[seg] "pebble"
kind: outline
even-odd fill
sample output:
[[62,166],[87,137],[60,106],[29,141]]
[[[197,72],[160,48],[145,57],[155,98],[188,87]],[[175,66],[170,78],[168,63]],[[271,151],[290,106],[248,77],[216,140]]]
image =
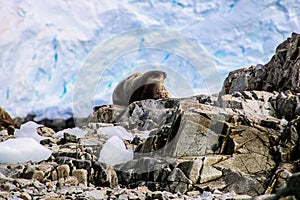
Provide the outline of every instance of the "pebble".
[[70,173],[70,169],[69,165],[65,164],[64,165],[60,165],[57,169],[57,172],[58,178],[64,178],[68,177]]
[[26,192],[22,192],[20,196],[23,200],[30,200],[33,198]]

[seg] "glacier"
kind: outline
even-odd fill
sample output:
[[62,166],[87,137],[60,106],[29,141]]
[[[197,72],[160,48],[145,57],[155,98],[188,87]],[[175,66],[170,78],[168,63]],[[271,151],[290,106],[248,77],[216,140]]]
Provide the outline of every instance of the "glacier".
[[[2,1],[0,9],[1,24],[0,29],[0,74],[1,88],[0,105],[14,117],[25,116],[29,113],[36,115],[36,120],[47,118],[67,118],[73,115],[74,100],[80,104],[80,100],[74,98],[74,92],[78,79],[81,75],[82,69],[92,52],[106,42],[122,36],[129,31],[141,29],[154,28],[171,31],[188,38],[192,43],[200,45],[203,50],[212,61],[219,77],[222,81],[230,70],[268,62],[273,54],[277,45],[291,35],[292,32],[299,32],[300,6],[298,0],[263,0],[259,1],[249,0],[230,0],[226,1],[216,0],[209,1],[199,0],[125,0],[95,1],[63,0],[42,2],[37,0],[21,0],[19,1]],[[91,94],[93,105],[111,104],[111,94],[116,85],[129,74],[139,71],[143,72],[150,69],[157,69],[164,70],[169,74],[166,83],[167,88],[175,96],[186,96],[198,93],[214,93],[218,90],[211,90],[199,73],[195,73],[192,63],[187,59],[167,49],[153,48],[146,48],[142,45],[133,51],[120,52],[105,69],[102,74],[86,74],[96,79],[93,84]],[[179,75],[185,84],[177,84],[174,76]],[[163,45],[173,45],[171,40]],[[113,50],[119,50],[116,43]],[[143,43],[143,37],[138,39]],[[187,93],[185,88],[191,88]],[[93,110],[89,104],[90,113]],[[122,45],[126,44],[125,40]]]

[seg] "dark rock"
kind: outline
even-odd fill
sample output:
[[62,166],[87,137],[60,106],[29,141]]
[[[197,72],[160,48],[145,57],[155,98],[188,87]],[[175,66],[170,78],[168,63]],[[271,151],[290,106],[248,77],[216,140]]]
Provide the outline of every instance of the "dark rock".
[[289,121],[293,119],[297,114],[299,114],[298,106],[300,103],[299,95],[295,94],[293,94],[290,90],[286,90],[288,91],[281,92],[275,97],[272,98],[271,101],[274,108],[279,119],[280,118],[284,118],[288,120]]
[[118,179],[117,174],[112,166],[109,166],[103,163],[98,162],[94,162],[92,166],[93,166],[94,172],[93,177],[93,181],[96,186],[102,186],[113,187],[113,188],[118,186]]
[[224,179],[227,186],[225,190],[226,191],[234,191],[238,194],[247,194],[251,196],[256,196],[263,193],[265,189],[264,190],[264,185],[263,185],[256,179],[251,176],[247,175],[245,175],[237,171],[234,172],[229,169],[223,171],[225,179],[224,177]]
[[293,33],[292,36],[282,43],[276,48],[276,53],[269,62],[265,65],[260,65],[252,66],[247,69],[240,69],[230,72],[224,83],[223,88],[221,94],[231,94],[237,91],[253,90],[274,91],[281,91],[290,90],[294,92],[300,92],[300,79],[299,72],[300,68],[299,61],[300,55],[299,51],[300,45],[300,35],[296,33]]
[[300,199],[300,189],[299,191],[300,185],[300,172],[296,172],[298,173],[293,174],[289,179],[285,187],[281,188],[276,194],[277,199],[281,197],[292,196],[293,196],[297,199]]
[[289,162],[299,160],[300,158],[299,152],[300,148],[300,142],[299,138],[300,128],[300,117],[297,117],[297,118],[291,121],[285,128],[279,138],[280,139],[278,152],[277,152],[280,158],[278,159],[282,162]]
[[201,158],[197,157],[198,158],[190,160],[185,160],[181,162],[177,165],[177,169],[178,168],[185,174],[188,179],[192,181],[192,183],[196,184],[198,181],[200,177],[201,170],[203,167],[203,159],[205,158]]
[[4,130],[8,130],[7,131],[9,135],[13,135],[15,130],[15,123],[14,121],[8,113],[1,107],[0,108],[0,131]]
[[38,127],[37,130],[38,134],[45,137],[52,137],[55,133],[56,132],[52,129],[48,127],[42,126],[44,127]]
[[185,175],[180,169],[176,168],[174,168],[170,174],[167,179],[168,180],[168,184],[167,188],[169,191],[174,193],[177,192],[185,193],[192,188],[192,181],[188,179]]
[[174,161],[163,158],[142,157],[142,158],[137,159],[130,161],[125,164],[116,166],[116,168],[118,175],[120,184],[127,185],[135,186],[136,187],[141,182],[145,182],[156,183],[161,184],[166,182],[167,178],[174,167]]
[[178,109],[179,101],[175,99],[173,100],[157,100],[159,101],[151,100],[147,100],[143,101],[135,102],[129,105],[123,113],[118,118],[117,123],[121,125],[127,129],[137,129],[142,131],[146,130],[150,130],[154,129],[159,128],[165,125],[172,124],[175,117],[176,112]]
[[71,134],[67,132],[64,132],[63,143],[69,143],[67,142],[76,143],[78,142],[78,140],[77,136]]

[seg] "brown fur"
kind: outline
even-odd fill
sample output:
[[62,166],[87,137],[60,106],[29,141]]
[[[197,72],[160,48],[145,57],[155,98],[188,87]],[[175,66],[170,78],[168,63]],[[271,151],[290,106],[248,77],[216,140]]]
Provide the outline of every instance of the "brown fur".
[[117,85],[113,93],[113,103],[117,105],[121,105],[126,106],[135,101],[143,100],[148,99],[163,99],[170,98],[171,96],[164,86],[163,84],[166,77],[166,73],[161,71],[149,71],[143,74],[137,73],[130,76]]

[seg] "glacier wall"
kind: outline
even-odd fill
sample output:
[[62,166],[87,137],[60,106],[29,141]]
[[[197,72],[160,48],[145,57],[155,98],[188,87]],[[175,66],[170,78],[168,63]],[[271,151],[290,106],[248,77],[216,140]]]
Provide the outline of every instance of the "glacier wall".
[[[66,118],[72,116],[74,86],[81,68],[91,51],[109,39],[130,30],[154,27],[174,31],[184,35],[203,47],[211,57],[222,79],[233,69],[250,66],[254,64],[268,62],[274,52],[275,47],[293,32],[299,32],[300,6],[298,0],[263,0],[259,1],[249,0],[230,0],[226,1],[216,0],[209,1],[201,0],[118,0],[102,1],[85,0],[87,1],[71,0],[43,1],[35,0],[1,1],[0,12],[0,79],[1,83],[0,92],[0,106],[4,107],[13,117],[26,115],[31,112],[37,115],[37,119],[62,117]],[[169,52],[158,49],[141,49],[120,55],[100,77],[97,88],[94,92],[94,100],[95,104],[111,103],[111,92],[118,82],[133,71],[146,70],[151,66],[155,65],[162,70],[168,65],[175,73],[180,73],[196,93],[206,91],[200,77],[196,76],[187,60]]]

